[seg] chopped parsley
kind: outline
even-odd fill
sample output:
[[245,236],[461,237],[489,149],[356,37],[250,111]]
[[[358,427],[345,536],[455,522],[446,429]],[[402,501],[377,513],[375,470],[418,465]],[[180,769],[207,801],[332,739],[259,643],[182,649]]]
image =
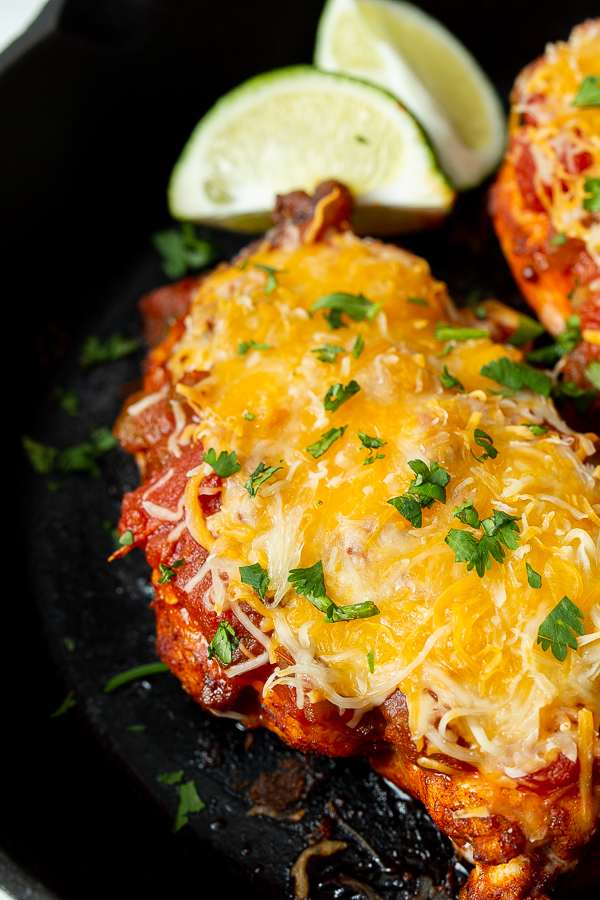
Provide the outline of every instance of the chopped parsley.
[[459,379],[450,374],[446,365],[444,365],[443,375],[438,375],[439,379],[443,386],[449,389],[455,389],[461,393],[465,393],[465,389]]
[[475,443],[479,446],[483,448],[484,452],[480,457],[476,456],[471,449],[472,456],[479,462],[483,462],[489,458],[494,459],[498,456],[498,450],[493,445],[493,439],[487,433],[480,429],[475,429],[474,434]]
[[337,345],[327,343],[319,347],[311,349],[311,352],[317,354],[317,359],[326,363],[335,363],[337,355],[342,354],[346,352],[344,348]]
[[584,635],[584,628],[582,622],[585,614],[565,595],[549,614],[539,627],[537,639],[537,643],[542,645],[544,651],[550,648],[555,658],[560,661],[565,661],[569,648],[577,651],[578,645],[576,635]]
[[480,527],[480,520],[479,515],[473,504],[473,500],[469,499],[468,501],[462,503],[460,507],[456,506],[453,511],[453,516],[459,519],[463,523],[475,529]]
[[562,406],[567,400],[572,400],[578,412],[581,413],[597,399],[599,390],[582,388],[577,385],[573,381],[563,382],[559,381],[553,386],[551,394],[557,406]]
[[550,241],[549,244],[552,248],[553,247],[559,246],[567,242],[567,236],[563,233],[556,233]]
[[582,341],[582,337],[580,329],[580,320],[579,316],[573,315],[567,318],[565,330],[557,337],[556,342],[545,347],[539,348],[526,354],[526,358],[529,362],[539,365],[550,367],[554,366],[556,362],[564,356],[568,354]]
[[151,675],[170,671],[169,667],[164,663],[158,661],[131,668],[111,678],[104,686],[104,692],[109,693],[132,681],[147,677]]
[[50,714],[50,718],[55,718],[65,714],[69,709],[73,708],[76,704],[75,691],[70,691],[55,711]]
[[303,596],[319,610],[325,614],[324,623],[332,623],[370,617],[379,613],[378,607],[370,601],[341,607],[337,606],[327,595],[325,587],[322,561],[318,560],[313,566],[306,568],[298,568],[290,570],[288,580],[294,587],[297,594]]
[[237,460],[237,456],[235,451],[228,453],[225,451],[221,451],[218,458],[214,449],[211,448],[203,454],[203,459],[215,472],[219,477],[224,478],[230,477],[240,471],[241,466]]
[[75,640],[69,636],[65,636],[63,639],[63,643],[65,647],[69,652],[73,652],[75,650],[76,644]]
[[331,445],[343,435],[347,427],[346,425],[339,428],[333,428],[324,433],[320,439],[306,448],[307,452],[311,454],[316,459],[323,455],[331,446]]
[[172,832],[176,833],[189,822],[189,815],[203,810],[206,804],[202,800],[198,794],[194,781],[193,780],[180,784],[178,789],[179,793],[179,803],[175,821]]
[[310,310],[312,314],[321,309],[328,310],[326,317],[330,327],[334,330],[342,326],[342,313],[355,321],[372,320],[382,307],[382,303],[374,304],[362,295],[355,295],[339,292],[335,292],[321,297],[314,302]]
[[406,302],[412,304],[421,306],[428,307],[429,305],[428,301],[422,298],[414,296],[406,297]]
[[385,454],[379,453],[374,455],[373,451],[384,446],[387,442],[375,437],[370,436],[358,430],[358,436],[361,441],[361,448],[369,449],[370,453],[364,461],[363,465],[371,464],[377,459],[385,458]]
[[422,509],[429,508],[437,501],[446,503],[446,487],[451,479],[444,468],[433,460],[429,468],[426,463],[421,460],[415,459],[408,462],[416,477],[410,483],[407,493],[389,500],[386,502],[395,507],[416,529],[422,527]]
[[214,260],[217,254],[215,246],[206,240],[202,240],[197,237],[194,225],[190,222],[182,222],[179,228],[171,228],[155,233],[152,237],[152,242],[162,258],[162,269],[168,277],[174,279],[182,278],[190,270],[196,270],[204,267]]
[[600,390],[600,360],[596,360],[592,361],[585,371],[585,376],[590,383],[597,389]]
[[123,337],[119,332],[115,332],[104,343],[96,336],[89,336],[83,346],[79,359],[79,363],[82,368],[88,368],[96,364],[117,360],[133,353],[141,346],[141,342],[137,339]]
[[72,390],[61,388],[60,386],[56,386],[52,393],[52,397],[67,414],[73,417],[78,415],[80,407],[80,401],[78,395]]
[[134,536],[132,530],[126,530],[119,538],[117,543],[121,546],[129,546],[133,545],[134,541]]
[[547,433],[549,429],[547,426],[529,422],[524,422],[520,423],[530,429],[531,433],[537,436],[543,435]]
[[184,563],[186,559],[182,558],[173,562],[172,565],[167,565],[163,563],[159,563],[159,571],[161,576],[158,582],[161,585],[171,583],[176,576],[176,569],[181,567]]
[[[503,546],[510,550],[517,549],[519,538],[519,527],[517,523],[521,519],[498,510],[494,510],[492,516],[480,521],[479,527],[484,531],[483,535],[479,538],[471,532],[452,528],[444,540],[455,554],[455,561],[467,563],[467,571],[475,570],[481,579],[486,569],[489,570],[491,566],[491,558],[495,559],[498,563],[502,563],[506,555]],[[466,522],[467,515],[474,519],[474,515],[466,509],[464,503],[457,517]]]
[[540,575],[526,562],[526,569],[529,586],[534,589],[540,589],[542,584],[542,579]]
[[240,567],[239,570],[241,582],[253,588],[257,593],[261,600],[265,599],[266,592],[269,586],[270,580],[267,570],[262,568],[257,562],[256,564]]
[[518,363],[511,360],[507,357],[502,357],[486,364],[481,368],[480,373],[506,387],[509,391],[501,392],[511,396],[519,390],[528,388],[546,397],[550,395],[552,384],[552,379],[544,373],[539,371],[524,363]]
[[48,474],[53,468],[58,451],[56,448],[39,443],[30,438],[26,435],[22,435],[22,444],[30,463],[36,472],[40,474]]
[[266,466],[264,462],[261,461],[245,483],[244,487],[252,498],[256,496],[257,492],[261,486],[279,470],[283,467],[281,466]]
[[264,344],[266,343],[260,344],[253,340],[249,342],[243,341],[238,342],[237,351],[238,355],[246,355],[250,349],[259,350],[263,350],[270,349],[270,345]]
[[444,358],[452,352],[456,345],[454,341],[450,341],[446,346],[443,351],[439,354],[437,358],[440,359]]
[[178,770],[172,772],[162,773],[158,775],[158,780],[167,785],[174,785],[178,784],[183,780],[184,770]]
[[374,666],[374,651],[370,650],[367,654],[367,662],[370,673],[373,674],[375,669]]
[[437,340],[444,341],[456,340],[461,341],[470,339],[485,338],[490,338],[490,331],[487,329],[468,327],[460,327],[449,325],[438,321],[435,330],[434,335]]
[[584,183],[584,190],[589,196],[585,197],[583,201],[583,208],[588,211],[593,212],[600,212],[600,178],[588,177]]
[[224,620],[219,622],[215,635],[207,646],[208,654],[208,659],[218,658],[223,665],[230,665],[232,661],[234,652],[238,647],[240,640],[232,626],[228,621]]
[[242,416],[245,420],[252,421],[256,418],[255,414],[245,411],[242,415]]
[[572,105],[579,106],[589,106],[593,107],[600,106],[600,76],[590,75],[585,77],[580,86],[578,92],[572,102]]
[[325,410],[335,412],[344,403],[360,390],[360,387],[356,381],[352,380],[344,387],[340,382],[330,387],[327,392],[323,401]]
[[129,733],[142,733],[147,730],[147,726],[144,724],[133,724],[126,727],[125,731]]
[[520,313],[518,327],[514,333],[507,339],[507,343],[518,348],[535,339],[545,332],[544,326],[530,317]]
[[101,426],[90,430],[90,441],[61,450],[38,443],[27,436],[23,436],[22,441],[24,449],[34,469],[41,474],[46,474],[55,469],[65,474],[76,473],[85,473],[97,476],[101,473],[97,461],[119,442],[107,427]]
[[360,356],[364,348],[365,342],[363,337],[360,333],[356,338],[356,339],[352,348],[352,356],[355,360]]
[[264,271],[267,275],[264,291],[265,295],[269,294],[277,287],[278,283],[275,275],[281,271],[259,263],[252,263],[254,268]]
[[355,135],[355,140],[360,143],[366,144],[370,143],[368,139],[362,135]]

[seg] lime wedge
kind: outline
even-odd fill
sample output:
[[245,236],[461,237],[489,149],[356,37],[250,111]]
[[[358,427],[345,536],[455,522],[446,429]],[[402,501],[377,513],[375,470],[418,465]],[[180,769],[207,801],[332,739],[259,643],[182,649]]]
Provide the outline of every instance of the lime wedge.
[[322,72],[306,65],[278,70],[251,79],[219,100],[196,126],[173,171],[168,190],[170,211],[174,217],[249,232],[258,232],[270,226],[276,195],[300,189],[310,192],[323,180],[334,179],[346,184],[356,200],[352,226],[360,233],[397,233],[434,225],[451,210],[455,194],[439,169],[429,143],[417,122],[392,96],[377,87],[349,77]]
[[471,54],[441,23],[413,5],[399,0],[327,0],[319,23],[315,52],[315,65],[324,70],[342,73],[373,82],[396,96],[417,118],[429,137],[444,171],[459,190],[474,187],[497,167],[504,151],[506,135],[506,119],[501,102],[493,86]]

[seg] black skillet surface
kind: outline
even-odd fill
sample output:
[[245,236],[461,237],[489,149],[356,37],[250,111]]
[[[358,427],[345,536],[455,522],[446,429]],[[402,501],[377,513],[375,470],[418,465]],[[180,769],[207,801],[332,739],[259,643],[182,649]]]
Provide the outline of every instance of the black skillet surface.
[[[138,483],[134,465],[118,448],[108,453],[99,478],[72,476],[53,494],[44,477],[32,475],[15,447],[20,472],[18,541],[5,539],[5,594],[3,607],[4,761],[0,803],[0,882],[16,897],[59,898],[200,895],[212,888],[225,898],[242,891],[247,898],[291,896],[290,866],[311,838],[330,837],[348,844],[344,851],[317,864],[311,874],[312,898],[344,900],[366,896],[365,884],[384,898],[453,897],[465,876],[448,843],[417,804],[392,789],[361,760],[337,761],[297,754],[265,731],[247,735],[230,720],[210,718],[186,697],[173,675],[161,674],[105,695],[101,687],[113,673],[155,659],[147,566],[138,552],[109,567],[105,561],[113,546],[104,523],[117,521],[121,493]],[[87,439],[91,426],[112,424],[127,389],[138,378],[141,354],[81,372],[76,361],[85,335],[138,334],[137,298],[165,280],[148,236],[167,222],[163,193],[169,171],[195,121],[219,95],[252,74],[282,65],[309,61],[320,2],[229,2],[220,7],[197,0],[71,0],[51,1],[34,29],[0,58],[0,210],[0,244],[6,252],[3,270],[16,316],[14,378],[6,438],[23,434],[62,448]],[[518,70],[595,9],[582,0],[548,10],[544,2],[427,2],[420,4],[447,24],[479,58],[505,98]],[[425,256],[459,301],[473,288],[517,305],[519,298],[485,216],[485,188],[462,197],[450,221],[436,234],[402,239],[402,243]],[[207,805],[178,834],[171,833],[178,791],[157,781],[158,774],[183,769]],[[81,399],[81,415],[72,419],[50,399],[55,385],[76,390]],[[242,237],[214,233],[225,259],[244,244]],[[280,803],[284,819],[247,815],[253,805]],[[47,718],[71,689],[78,704],[61,718]]]

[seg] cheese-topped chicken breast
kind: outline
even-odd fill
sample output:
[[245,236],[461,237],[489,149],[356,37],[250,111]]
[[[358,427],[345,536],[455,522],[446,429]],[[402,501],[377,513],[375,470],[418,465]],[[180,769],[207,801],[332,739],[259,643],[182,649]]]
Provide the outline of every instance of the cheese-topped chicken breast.
[[143,546],[153,571],[159,654],[206,710],[234,711],[250,727],[263,724],[297,749],[335,755],[368,754],[377,770],[424,801],[433,818],[474,864],[463,898],[541,897],[556,876],[572,867],[597,829],[599,805],[600,551],[600,468],[594,467],[595,435],[574,433],[560,418],[550,397],[551,377],[524,364],[521,351],[491,341],[487,329],[464,327],[443,285],[432,278],[426,262],[392,245],[357,237],[346,227],[350,201],[343,187],[328,182],[311,198],[299,192],[279,200],[275,230],[198,282],[145,300],[146,310],[171,312],[192,303],[147,360],[144,390],[126,403],[115,432],[140,463],[143,485],[124,499],[120,531],[124,548]]

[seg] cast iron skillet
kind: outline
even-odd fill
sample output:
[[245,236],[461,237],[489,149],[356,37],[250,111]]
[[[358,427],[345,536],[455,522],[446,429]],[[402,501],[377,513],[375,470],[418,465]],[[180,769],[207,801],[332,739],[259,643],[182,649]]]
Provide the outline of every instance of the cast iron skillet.
[[[2,662],[4,666],[4,766],[0,802],[0,882],[18,898],[164,897],[218,890],[221,896],[291,897],[290,866],[311,838],[328,836],[348,844],[344,852],[320,861],[311,871],[312,897],[345,900],[361,896],[454,898],[467,873],[419,805],[375,776],[364,761],[303,757],[266,732],[246,733],[228,719],[212,719],[190,701],[170,674],[160,674],[105,695],[103,685],[114,673],[155,659],[148,570],[140,552],[107,566],[113,541],[105,523],[116,523],[122,493],[138,484],[135,466],[118,448],[107,454],[99,477],[71,476],[52,494],[46,478],[32,474],[16,448],[4,481],[13,481],[12,465],[20,467],[18,540],[5,540]],[[91,426],[112,425],[124,397],[138,379],[142,353],[83,372],[77,362],[85,335],[139,334],[137,298],[166,280],[148,237],[168,222],[163,193],[169,171],[196,120],[218,96],[251,75],[282,65],[310,61],[320,0],[210,3],[180,0],[51,0],[35,27],[0,58],[0,210],[0,245],[6,250],[4,277],[16,327],[6,332],[16,352],[4,396],[14,398],[4,433],[11,441],[23,434],[60,448],[86,440]],[[506,100],[513,77],[552,40],[566,37],[574,24],[595,13],[592,2],[577,1],[548,11],[543,0],[469,3],[428,0],[420,5],[446,23],[479,58]],[[485,187],[462,197],[450,221],[436,234],[401,239],[402,244],[425,256],[459,302],[474,288],[518,306],[521,302],[485,215]],[[178,788],[160,783],[157,775],[182,769],[207,805],[177,835],[172,833]],[[81,414],[72,419],[52,400],[56,385],[75,390],[81,399]],[[245,243],[239,236],[213,232],[225,259]],[[70,690],[78,703],[62,717],[48,717]],[[247,814],[260,803],[279,808],[280,819]]]

